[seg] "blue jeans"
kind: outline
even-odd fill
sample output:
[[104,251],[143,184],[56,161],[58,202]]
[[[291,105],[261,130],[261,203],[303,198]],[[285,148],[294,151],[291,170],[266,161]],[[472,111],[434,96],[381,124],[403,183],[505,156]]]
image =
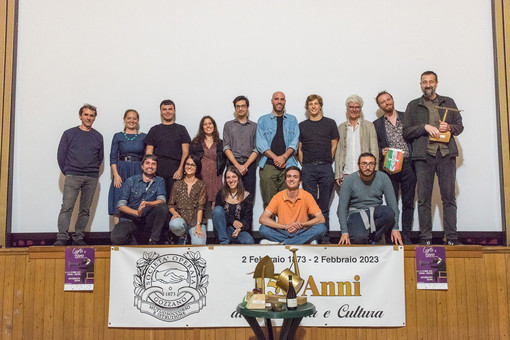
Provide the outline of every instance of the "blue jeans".
[[271,241],[278,242],[285,244],[294,245],[307,244],[315,240],[319,241],[326,232],[327,230],[325,224],[320,223],[314,225],[307,229],[304,228],[299,230],[293,234],[284,229],[277,229],[261,225],[259,229],[259,233],[266,239]]
[[213,227],[217,235],[220,244],[228,244],[232,243],[237,244],[254,244],[254,240],[250,233],[246,231],[240,231],[237,237],[232,237],[233,232],[236,231],[234,227],[229,225],[227,226],[225,210],[221,206],[216,206],[213,211],[212,216],[213,223]]
[[456,158],[449,155],[443,158],[441,154],[438,150],[435,157],[427,154],[427,159],[424,161],[414,161],[416,171],[418,199],[418,211],[420,231],[420,238],[424,240],[428,240],[432,239],[432,225],[431,202],[435,174],[437,173],[438,181],[443,209],[443,220],[445,235],[447,240],[457,240],[457,211],[455,191],[456,171]]
[[327,232],[329,232],[329,210],[331,197],[335,182],[335,177],[331,163],[315,165],[312,163],[305,163],[302,167],[302,172],[301,176],[303,189],[312,195],[320,208],[326,222]]
[[98,178],[86,176],[70,175],[66,175],[65,179],[61,209],[58,218],[58,230],[57,239],[66,241],[70,239],[68,232],[72,213],[79,193],[81,192],[78,217],[75,226],[75,232],[73,235],[73,240],[83,240],[85,230],[89,220],[90,212],[90,208],[98,182]]
[[175,218],[169,221],[169,226],[171,231],[177,236],[184,238],[186,233],[189,233],[191,240],[191,245],[205,245],[207,240],[207,231],[206,227],[202,224],[202,230],[205,236],[202,238],[195,235],[194,234],[196,226],[192,227],[185,222],[183,218]]
[[[359,212],[351,212],[348,217],[347,224],[350,240],[352,244],[366,244],[372,241],[378,241],[392,230],[395,220],[395,213],[390,207],[383,205],[375,207],[374,216],[374,220],[376,231],[371,234],[370,230],[366,228]],[[367,215],[370,216],[369,210],[365,209]]]

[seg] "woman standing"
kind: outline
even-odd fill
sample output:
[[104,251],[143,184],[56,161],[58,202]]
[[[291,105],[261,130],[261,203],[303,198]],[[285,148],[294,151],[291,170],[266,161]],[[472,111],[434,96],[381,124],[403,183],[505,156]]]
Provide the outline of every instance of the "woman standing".
[[244,189],[241,173],[236,167],[230,166],[225,173],[225,184],[216,196],[216,205],[213,211],[213,225],[220,243],[221,244],[237,243],[242,244],[254,244],[254,240],[250,233],[251,232],[253,212],[252,203],[253,199],[251,194]]
[[200,121],[199,130],[196,136],[191,143],[190,154],[193,154],[197,156],[201,159],[202,166],[202,170],[198,173],[198,177],[204,181],[207,185],[207,199],[208,207],[214,207],[216,195],[222,187],[222,177],[226,161],[223,151],[223,144],[221,138],[220,140],[216,123],[212,117],[208,116],[204,116]]
[[188,155],[184,164],[184,168],[185,178],[174,183],[168,203],[169,210],[172,215],[169,225],[171,231],[180,238],[178,243],[182,245],[187,243],[187,233],[189,233],[191,240],[191,244],[206,244],[206,231],[205,226],[202,226],[203,213],[205,208],[206,198],[206,186],[204,182],[196,177],[196,173],[201,171],[201,166],[200,159],[195,155]]
[[109,193],[109,214],[117,217],[119,213],[117,205],[123,182],[128,178],[142,172],[141,163],[145,151],[144,141],[147,134],[139,132],[139,115],[137,111],[133,109],[128,109],[125,113],[123,118],[124,122],[124,130],[115,134],[112,141],[111,147],[110,158],[111,170],[113,177]]

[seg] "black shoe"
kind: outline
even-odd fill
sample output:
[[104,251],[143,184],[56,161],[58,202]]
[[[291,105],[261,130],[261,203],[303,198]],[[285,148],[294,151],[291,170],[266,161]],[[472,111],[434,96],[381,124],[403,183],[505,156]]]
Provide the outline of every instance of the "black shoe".
[[87,246],[87,244],[83,239],[79,239],[77,240],[73,240],[72,244],[78,246]]
[[402,236],[402,241],[404,245],[411,245],[413,244],[410,238],[411,237],[405,236],[403,238]]
[[445,245],[454,246],[460,245],[464,245],[463,243],[458,240],[447,240],[445,244]]
[[430,239],[420,239],[419,244],[420,245],[431,245],[432,243]]
[[67,245],[67,241],[66,240],[58,239],[54,242],[53,246],[65,246]]

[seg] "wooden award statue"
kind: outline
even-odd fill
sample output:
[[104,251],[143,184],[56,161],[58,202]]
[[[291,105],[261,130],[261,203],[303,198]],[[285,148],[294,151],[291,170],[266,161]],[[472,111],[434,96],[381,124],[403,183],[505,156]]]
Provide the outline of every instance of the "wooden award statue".
[[[429,140],[435,142],[449,143],[451,137],[451,133],[448,131],[445,132],[440,132],[440,133],[439,137],[435,137],[429,136]],[[434,108],[438,109],[442,109],[445,110],[444,116],[442,122],[445,122],[449,109],[451,111],[461,112],[463,110],[457,110],[459,109],[445,107],[435,106]]]

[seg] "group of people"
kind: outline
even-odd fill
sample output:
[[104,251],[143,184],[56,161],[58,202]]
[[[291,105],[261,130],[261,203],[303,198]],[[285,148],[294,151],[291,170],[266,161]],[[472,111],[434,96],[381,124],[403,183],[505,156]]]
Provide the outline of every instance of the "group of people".
[[[224,124],[222,141],[214,118],[206,115],[201,119],[196,137],[192,141],[184,125],[176,124],[176,106],[172,100],[164,100],[160,105],[161,123],[151,128],[147,134],[139,132],[139,116],[137,110],[127,110],[124,115],[124,130],[114,135],[111,148],[110,161],[113,179],[109,194],[109,213],[119,219],[111,233],[111,244],[161,244],[170,237],[178,244],[206,244],[205,218],[211,218],[219,243],[224,244],[235,243],[252,244],[253,203],[256,191],[256,169],[258,164],[262,202],[264,210],[259,219],[262,243],[288,244],[329,243],[329,207],[336,183],[340,193],[337,212],[341,229],[340,244],[365,244],[376,243],[384,239],[386,243],[409,244],[413,220],[415,192],[417,186],[420,244],[432,244],[431,199],[435,173],[438,177],[442,202],[446,243],[452,245],[459,244],[456,227],[455,181],[457,148],[455,138],[442,138],[446,135],[458,135],[463,131],[462,119],[452,98],[437,95],[438,75],[428,70],[421,75],[420,84],[423,95],[409,103],[405,112],[396,111],[391,93],[381,91],[375,99],[384,114],[373,123],[363,119],[363,99],[355,94],[346,99],[346,121],[338,126],[333,119],[324,116],[322,98],[315,94],[308,96],[305,103],[306,119],[299,124],[296,117],[285,111],[286,98],[283,92],[276,91],[271,98],[272,112],[260,117],[256,123],[249,119],[249,99],[242,95],[234,99],[234,119]],[[80,209],[73,236],[73,245],[85,245],[84,234],[103,156],[103,138],[92,126],[98,112],[94,106],[86,104],[78,111],[82,124],[64,132],[58,148],[58,162],[65,179],[62,207],[58,219],[58,236],[54,245],[61,246],[68,244],[70,217],[80,191]],[[395,173],[383,167],[385,156],[396,149],[401,152],[401,171]],[[402,234],[399,230],[399,212],[397,199],[400,195],[402,202]]]

